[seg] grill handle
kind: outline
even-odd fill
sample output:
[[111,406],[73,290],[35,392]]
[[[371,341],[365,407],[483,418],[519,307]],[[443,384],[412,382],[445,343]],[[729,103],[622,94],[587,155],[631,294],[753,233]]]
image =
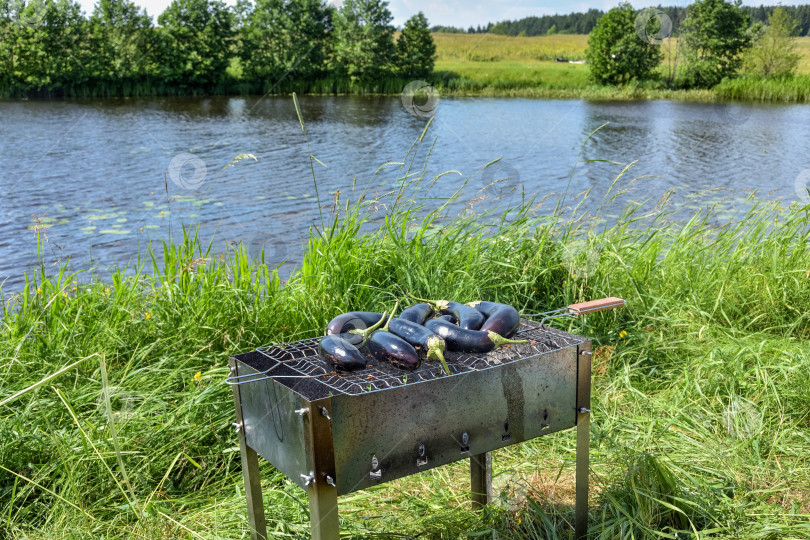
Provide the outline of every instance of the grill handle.
[[608,310],[624,306],[626,302],[623,299],[615,297],[611,297],[568,305],[569,312],[575,316],[582,314]]
[[541,313],[531,314],[524,314],[523,317],[543,317],[540,324],[545,325],[546,321],[557,318],[566,317],[577,317],[580,315],[622,307],[626,304],[625,300],[615,297],[606,298],[573,304],[566,307]]

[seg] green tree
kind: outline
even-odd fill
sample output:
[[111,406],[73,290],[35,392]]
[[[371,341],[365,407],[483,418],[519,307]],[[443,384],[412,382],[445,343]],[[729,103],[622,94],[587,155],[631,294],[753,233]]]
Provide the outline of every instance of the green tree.
[[798,22],[790,16],[784,7],[778,6],[768,17],[768,24],[763,31],[755,40],[753,45],[744,58],[744,72],[763,77],[782,77],[794,75],[800,56],[796,51],[796,43],[793,37],[796,33]]
[[391,24],[393,17],[388,8],[388,2],[381,0],[346,0],[344,4],[336,13],[334,18],[335,38],[335,49],[334,56],[336,71],[349,76],[353,81],[379,79],[390,75],[396,52],[394,40],[394,28]]
[[489,29],[489,33],[500,35],[509,35],[509,21],[502,21],[495,24]]
[[629,3],[623,3],[609,11],[599,19],[595,27],[589,35],[586,55],[589,65],[591,79],[600,84],[623,84],[635,79],[641,80],[653,78],[662,57],[659,47],[643,40],[637,35],[635,25],[636,13]]
[[150,46],[149,42],[152,32],[151,19],[145,11],[129,0],[99,0],[89,20],[91,32],[91,49],[95,52],[92,56],[90,68],[92,77],[98,80],[120,82],[124,80],[132,80],[148,75],[148,55]]
[[750,37],[747,33],[750,19],[748,13],[742,9],[740,0],[733,3],[722,0],[698,0],[687,8],[687,13],[681,29],[681,37],[679,44],[683,67],[679,80],[684,87],[712,87],[726,77],[734,76],[741,64],[743,51],[750,45]]
[[13,76],[15,47],[17,25],[13,19],[14,14],[10,0],[0,0],[0,95],[11,93],[15,85]]
[[162,80],[181,87],[211,87],[222,81],[230,60],[230,47],[233,36],[233,15],[220,0],[174,0],[158,18],[158,22],[163,28],[160,52],[158,56]]
[[432,74],[435,62],[436,52],[436,47],[429,28],[427,19],[422,11],[408,19],[397,41],[397,61],[399,74],[405,77],[425,78]]
[[14,85],[20,92],[51,93],[63,94],[84,83],[88,77],[86,66],[89,57],[87,27],[80,5],[69,0],[56,0],[25,3],[17,2],[17,7],[12,6],[12,36],[14,40],[11,51],[13,65],[10,76]]
[[331,12],[322,0],[257,0],[254,9],[247,14],[241,33],[239,52],[246,79],[276,84],[283,80],[311,80],[322,75],[324,71],[329,35],[332,29]]

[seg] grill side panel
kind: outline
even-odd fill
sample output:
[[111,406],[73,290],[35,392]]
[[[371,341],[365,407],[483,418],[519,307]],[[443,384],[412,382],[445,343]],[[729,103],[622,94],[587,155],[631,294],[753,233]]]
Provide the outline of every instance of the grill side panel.
[[[305,435],[304,417],[295,411],[303,407],[301,396],[282,384],[269,379],[238,385],[241,398],[243,425],[247,444],[289,478],[304,488],[301,475],[307,475],[309,471]],[[256,373],[256,370],[242,362],[237,355],[236,360],[237,375],[241,376]]]
[[573,427],[576,423],[577,375],[577,346],[570,346],[556,351],[488,369],[357,396],[339,395],[332,397],[332,411],[336,477],[338,494],[344,494],[547,434]]

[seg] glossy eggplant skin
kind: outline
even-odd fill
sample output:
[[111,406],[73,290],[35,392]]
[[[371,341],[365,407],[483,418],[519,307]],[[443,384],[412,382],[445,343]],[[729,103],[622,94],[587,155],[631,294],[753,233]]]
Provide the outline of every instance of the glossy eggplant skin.
[[409,307],[402,311],[398,318],[402,320],[409,321],[420,325],[424,324],[425,320],[433,314],[433,309],[428,303],[420,303]]
[[520,323],[520,316],[517,310],[512,306],[495,302],[481,301],[472,303],[473,307],[487,317],[480,330],[485,331],[492,331],[507,338],[512,337],[519,327]]
[[357,329],[364,330],[372,326],[381,320],[383,316],[383,313],[370,312],[354,311],[341,314],[336,317],[329,322],[326,328],[326,334],[330,335],[346,333],[350,330]]
[[364,369],[367,365],[367,360],[357,347],[345,338],[338,335],[330,335],[324,337],[320,342],[318,348],[318,354],[321,359],[333,366],[337,369],[345,371],[355,371],[360,369]]
[[485,321],[485,317],[481,312],[474,308],[465,304],[449,301],[447,307],[441,310],[442,314],[449,314],[455,317],[458,321],[458,326],[463,329],[472,330],[479,330]]
[[483,331],[466,329],[462,328],[442,319],[431,319],[425,323],[425,327],[445,340],[448,351],[483,353],[494,350],[494,344],[487,332]]
[[422,357],[426,356],[431,345],[429,342],[430,338],[442,339],[424,326],[405,319],[398,318],[390,320],[388,326],[389,331],[412,345]]
[[447,314],[449,315],[443,315],[436,318],[439,320],[444,320],[451,323],[452,324],[457,325],[457,319],[452,315]]
[[419,355],[412,345],[406,341],[390,332],[382,331],[375,331],[365,343],[364,349],[376,359],[381,362],[386,362],[402,369],[413,370],[419,367],[420,363]]

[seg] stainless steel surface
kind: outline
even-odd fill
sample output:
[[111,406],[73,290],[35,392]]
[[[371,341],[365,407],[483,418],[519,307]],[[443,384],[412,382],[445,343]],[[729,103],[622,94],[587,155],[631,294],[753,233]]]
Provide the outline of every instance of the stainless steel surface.
[[[246,440],[248,445],[288,477],[297,482],[301,487],[305,488],[301,475],[307,475],[311,471],[307,463],[304,430],[304,415],[300,414],[302,403],[301,397],[283,385],[270,380],[265,380],[248,385],[234,385],[240,389],[243,428],[240,432]],[[237,360],[236,364],[238,373],[255,372],[252,368]]]
[[473,508],[482,508],[488,504],[492,499],[492,457],[490,451],[470,457],[471,495]]
[[311,527],[311,536],[312,540],[339,540],[340,536],[339,528],[338,509],[338,501],[336,491],[334,487],[314,483],[308,487],[308,493]]
[[339,529],[337,491],[334,480],[335,476],[335,465],[331,413],[331,404],[329,398],[309,403],[309,412],[305,417],[305,443],[308,450],[306,456],[311,472],[307,487],[309,502],[312,540],[339,540]]
[[576,489],[575,532],[577,540],[586,540],[588,527],[589,472],[589,440],[590,418],[591,382],[591,342],[587,341],[577,347],[577,373],[576,406],[577,440],[576,463]]
[[233,358],[232,381],[251,380],[251,384],[233,384],[251,526],[256,539],[264,531],[255,450],[308,492],[313,538],[319,540],[339,539],[337,496],[463,459],[470,459],[472,505],[482,507],[491,500],[491,450],[577,426],[576,500],[575,531],[578,540],[587,538],[591,347],[590,340],[523,320],[521,334],[532,342],[481,355],[459,355],[449,359],[454,373],[444,376],[439,366],[425,365],[410,373],[381,366],[349,374],[335,373],[312,355],[318,340],[306,340],[278,347],[270,355],[267,348]]
[[[254,449],[247,444],[244,430],[236,429],[239,441],[242,470],[248,510],[248,521],[250,529],[251,540],[266,540],[267,536],[259,469],[258,456]],[[243,420],[240,388],[236,385],[233,390],[236,413],[237,425],[242,426]],[[236,360],[230,359],[229,363],[232,371],[236,370]]]
[[[332,397],[332,426],[338,494],[344,494],[462,459],[574,426],[576,421],[577,347],[572,346],[490,369],[434,379],[430,384],[410,384],[360,396],[336,395]],[[375,456],[379,465],[376,469],[371,466]],[[468,443],[463,442],[463,434],[467,433]],[[421,444],[425,448],[422,456],[419,451]]]

